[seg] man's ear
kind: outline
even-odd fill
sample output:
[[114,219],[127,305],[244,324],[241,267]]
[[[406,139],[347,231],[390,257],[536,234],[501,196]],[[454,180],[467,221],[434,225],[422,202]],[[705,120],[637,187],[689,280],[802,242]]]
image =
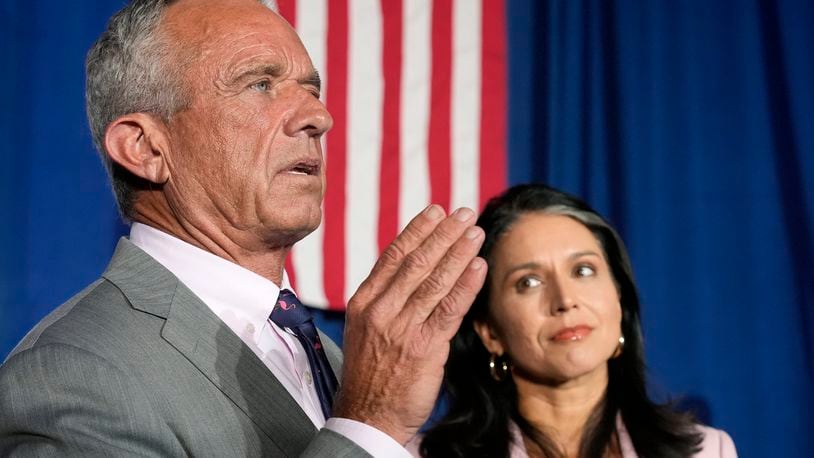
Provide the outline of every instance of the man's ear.
[[164,123],[147,113],[132,113],[117,118],[107,127],[104,138],[105,148],[112,161],[139,177],[156,184],[163,184],[169,179],[170,173],[166,155],[168,153],[169,141]]
[[473,321],[473,327],[475,331],[488,351],[493,354],[500,356],[504,354],[505,350],[502,342],[492,326],[488,323],[484,321]]

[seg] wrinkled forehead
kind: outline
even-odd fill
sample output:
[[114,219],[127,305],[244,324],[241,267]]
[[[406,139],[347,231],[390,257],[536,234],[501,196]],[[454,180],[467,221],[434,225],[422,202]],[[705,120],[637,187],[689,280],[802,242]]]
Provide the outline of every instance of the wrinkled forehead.
[[296,33],[283,18],[256,0],[181,0],[172,4],[166,11],[162,21],[162,28],[171,40],[179,45],[183,51],[195,56],[203,58],[220,51],[231,53],[238,52],[243,48],[263,46],[280,48],[287,53],[303,54],[307,60],[307,55]]

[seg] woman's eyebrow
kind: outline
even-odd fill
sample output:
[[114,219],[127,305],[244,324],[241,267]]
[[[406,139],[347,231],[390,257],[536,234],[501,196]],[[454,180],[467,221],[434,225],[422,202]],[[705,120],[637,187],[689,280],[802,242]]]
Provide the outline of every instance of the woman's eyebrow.
[[[512,274],[517,271],[524,270],[533,270],[541,268],[541,264],[531,261],[533,262],[528,262],[514,266],[507,270],[504,276],[504,279],[509,277]],[[584,256],[593,256],[603,258],[603,256],[595,251],[591,250],[584,250],[576,252],[569,255],[567,259],[572,260],[577,259]]]
[[604,257],[595,251],[591,250],[582,250],[584,251],[579,251],[571,254],[568,258],[571,260],[585,256],[594,256],[602,258]]
[[504,280],[512,274],[517,271],[524,270],[533,270],[538,269],[542,266],[539,263],[531,261],[533,262],[529,262],[514,266],[507,270],[504,276]]

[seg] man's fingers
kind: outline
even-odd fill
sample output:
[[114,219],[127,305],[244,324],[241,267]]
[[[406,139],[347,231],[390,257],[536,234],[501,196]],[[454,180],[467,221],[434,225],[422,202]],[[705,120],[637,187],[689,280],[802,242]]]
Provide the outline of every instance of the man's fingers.
[[475,226],[475,213],[470,209],[460,209],[445,219],[441,207],[431,206],[415,219],[385,252],[349,304],[345,332],[346,372],[334,412],[375,426],[403,442],[413,435],[431,411],[443,377],[443,365],[448,353],[448,342],[482,284],[486,269],[485,262],[475,256],[484,240],[483,231]]
[[448,294],[438,304],[423,325],[422,333],[431,341],[449,341],[457,331],[464,316],[469,309],[477,294],[481,288],[486,277],[487,269],[486,260],[476,257],[471,261]]
[[442,299],[448,295],[477,254],[484,240],[484,234],[481,228],[473,226],[466,229],[462,236],[449,248],[430,274],[426,276],[411,296],[402,313],[408,321],[415,323],[423,323],[436,307],[440,306]]
[[410,222],[398,236],[383,252],[372,269],[370,274],[358,288],[357,293],[361,295],[358,305],[368,304],[371,299],[381,294],[389,285],[392,278],[401,266],[406,257],[424,242],[424,241],[442,221],[445,214],[443,208],[433,203],[413,218]]
[[[455,278],[433,276],[438,265],[449,252],[452,246],[461,239],[463,244],[474,243],[479,245],[469,257],[474,257],[481,242],[463,237],[464,232],[475,223],[475,216],[473,210],[462,208],[457,210],[439,224],[420,246],[408,254],[404,259],[398,271],[394,276],[389,289],[385,294],[397,297],[410,298],[417,289],[425,282],[429,282],[428,288],[433,288],[432,284],[435,283],[434,289],[449,289],[455,282]],[[455,254],[460,258],[464,256],[460,247]],[[469,258],[463,261],[464,266],[468,263]],[[481,229],[474,230],[482,233]]]

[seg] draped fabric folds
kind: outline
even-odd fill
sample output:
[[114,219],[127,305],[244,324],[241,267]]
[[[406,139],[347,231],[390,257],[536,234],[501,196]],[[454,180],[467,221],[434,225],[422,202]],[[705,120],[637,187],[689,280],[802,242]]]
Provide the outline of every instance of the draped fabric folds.
[[741,456],[814,456],[814,244],[814,52],[814,3],[801,1],[660,2],[587,0],[553,1],[513,0],[507,5],[510,55],[509,120],[510,183],[540,180],[583,196],[618,227],[629,248],[642,299],[646,351],[654,393],[683,395],[683,403],[706,421],[731,433]]

